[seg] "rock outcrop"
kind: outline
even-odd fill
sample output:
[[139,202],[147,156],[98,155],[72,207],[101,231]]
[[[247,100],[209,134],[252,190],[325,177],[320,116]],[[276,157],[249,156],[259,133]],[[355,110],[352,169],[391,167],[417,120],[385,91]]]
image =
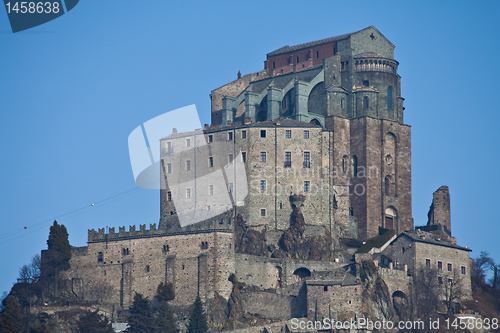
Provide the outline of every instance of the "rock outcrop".
[[284,232],[279,241],[279,249],[273,252],[272,257],[275,258],[286,258],[306,260],[332,260],[332,238],[330,232],[325,228],[324,236],[318,235],[306,238],[304,234],[306,227],[303,215],[299,207],[295,207],[291,215],[290,228]]
[[266,243],[265,230],[261,232],[252,229],[247,227],[245,222],[241,214],[239,214],[236,219],[235,228],[235,251],[238,253],[243,253],[252,255],[263,256],[267,256],[268,252],[268,248]]

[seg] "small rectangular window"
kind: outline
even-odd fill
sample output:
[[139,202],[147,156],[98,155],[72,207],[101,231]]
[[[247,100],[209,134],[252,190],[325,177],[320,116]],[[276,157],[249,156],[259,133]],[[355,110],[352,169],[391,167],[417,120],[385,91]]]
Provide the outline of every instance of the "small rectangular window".
[[172,196],[170,191],[168,191],[167,194],[167,201],[172,201]]
[[438,269],[442,270],[443,266],[442,268],[442,262],[440,261],[437,262]]
[[191,188],[187,188],[186,191],[186,198],[191,198]]
[[320,52],[316,51],[316,58],[319,58],[319,53]]
[[208,143],[212,143],[213,141],[213,135],[208,135]]
[[171,163],[167,163],[167,172],[168,174],[172,173],[172,165]]
[[430,259],[426,259],[426,266],[429,267],[431,266],[431,262]]
[[291,152],[285,152],[285,162],[284,166],[286,167],[290,167],[292,166],[291,157]]
[[246,152],[242,152],[242,162],[245,163],[246,161]]
[[308,130],[304,130],[304,139],[308,139],[309,137],[309,131]]
[[213,161],[213,157],[209,157],[208,164],[209,167],[213,167],[214,165]]
[[266,209],[261,209],[261,217],[265,217],[266,215]]
[[260,187],[261,191],[265,191],[266,189],[266,180],[261,180],[260,183]]
[[447,264],[447,269],[448,271],[452,271],[452,264],[450,263]]
[[244,139],[246,138],[246,130],[242,130],[241,134],[241,138]]
[[369,85],[369,81],[368,80],[364,80],[363,82],[363,86],[368,87]]
[[228,159],[229,164],[232,164],[233,162],[233,154],[229,154]]
[[261,130],[260,133],[261,138],[265,138],[266,136],[266,130]]
[[438,277],[438,280],[439,284],[443,284],[443,281],[442,277]]
[[461,266],[461,274],[466,274],[466,270],[465,266]]
[[233,132],[228,132],[228,139],[229,141],[233,140]]
[[310,192],[310,181],[304,181],[304,192]]
[[291,130],[286,130],[286,138],[291,138]]
[[324,291],[328,291],[328,286],[324,286]]
[[260,155],[260,161],[262,162],[266,162],[266,152],[261,152]]
[[214,185],[209,185],[208,194],[211,196],[215,195],[214,194]]
[[310,168],[310,152],[304,152],[304,158],[303,167],[306,168]]
[[103,254],[104,253],[100,252],[98,254],[98,262],[102,262],[103,260]]
[[190,139],[186,139],[186,146],[189,147],[190,147],[191,143],[191,140]]
[[150,266],[148,265],[146,265],[146,272],[150,272]]
[[186,163],[186,170],[189,171],[191,170],[191,165],[190,160],[187,160]]
[[167,142],[167,153],[171,153],[173,152],[172,147],[172,146],[171,142]]

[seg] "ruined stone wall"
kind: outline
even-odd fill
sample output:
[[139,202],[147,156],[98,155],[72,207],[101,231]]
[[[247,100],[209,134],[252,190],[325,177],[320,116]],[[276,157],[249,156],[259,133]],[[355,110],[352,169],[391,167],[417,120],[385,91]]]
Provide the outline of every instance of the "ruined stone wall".
[[[152,300],[159,282],[174,282],[177,298],[172,302],[177,305],[187,305],[192,304],[199,290],[202,299],[213,298],[214,290],[227,299],[232,289],[232,284],[227,280],[230,274],[234,272],[234,258],[232,233],[224,232],[207,232],[194,234],[184,234],[160,237],[149,237],[122,239],[111,241],[89,242],[87,255],[76,250],[70,262],[71,269],[64,273],[69,280],[79,279],[82,283],[82,299],[88,299],[93,297],[92,293],[98,285],[104,283],[110,285],[112,290],[106,301],[117,306],[129,307],[131,303],[135,292],[140,293]],[[102,253],[102,261],[99,261],[99,253]],[[207,250],[201,243],[207,243]]]
[[442,186],[433,193],[433,199],[428,215],[428,225],[440,225],[445,228],[451,236],[451,217],[450,196],[448,186]]

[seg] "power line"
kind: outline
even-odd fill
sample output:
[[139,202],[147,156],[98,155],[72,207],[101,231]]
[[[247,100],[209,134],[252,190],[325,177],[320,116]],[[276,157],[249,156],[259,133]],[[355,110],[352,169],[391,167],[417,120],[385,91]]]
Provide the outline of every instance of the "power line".
[[[124,198],[128,196],[139,192],[143,190],[143,188],[137,186],[116,194],[109,197],[93,203],[52,218],[47,219],[28,225],[27,224],[23,230],[18,230],[7,233],[0,236],[0,245],[21,237],[27,235],[45,228],[51,223],[55,220],[66,221],[72,218],[90,211],[104,206]],[[156,184],[160,181],[159,180],[156,180],[147,185]],[[30,231],[26,231],[27,228]]]

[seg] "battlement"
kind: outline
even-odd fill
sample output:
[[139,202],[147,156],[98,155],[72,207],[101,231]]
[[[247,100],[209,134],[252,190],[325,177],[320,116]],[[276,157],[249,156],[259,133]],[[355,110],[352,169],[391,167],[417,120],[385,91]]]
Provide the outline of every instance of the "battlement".
[[196,228],[188,228],[175,230],[157,229],[156,223],[150,224],[150,228],[146,230],[146,224],[139,225],[139,230],[136,230],[136,225],[129,225],[129,231],[127,231],[125,226],[119,228],[118,234],[115,231],[115,227],[109,227],[108,233],[105,233],[105,228],[98,228],[97,232],[93,229],[88,229],[88,243],[105,242],[142,238],[157,237],[177,235],[201,233],[220,232],[233,232],[233,230],[230,222],[226,220],[226,223],[214,224],[210,229],[200,230]]

